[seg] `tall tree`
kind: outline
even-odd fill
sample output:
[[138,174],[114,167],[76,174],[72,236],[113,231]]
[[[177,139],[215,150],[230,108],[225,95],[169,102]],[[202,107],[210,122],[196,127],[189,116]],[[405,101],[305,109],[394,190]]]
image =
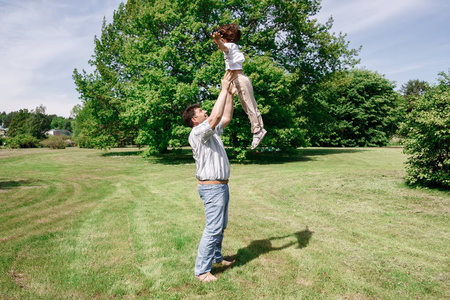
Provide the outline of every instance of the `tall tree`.
[[400,90],[401,94],[404,96],[408,103],[407,112],[410,112],[414,107],[414,102],[421,96],[430,88],[429,84],[425,81],[421,81],[417,79],[413,79],[415,80],[410,80],[405,84],[403,84]]
[[18,112],[19,111],[14,111],[7,114],[6,112],[4,112],[2,114],[2,120],[0,126],[1,124],[4,128],[8,128],[9,127],[11,122],[13,118]]
[[308,122],[309,136],[313,145],[320,146],[382,146],[387,145],[391,136],[396,132],[404,114],[404,102],[401,96],[394,91],[395,85],[378,73],[367,70],[354,69],[349,72],[336,73],[318,84],[310,86],[305,98],[303,109],[309,117]]
[[37,139],[41,139],[45,138],[45,132],[51,129],[51,117],[46,114],[46,107],[40,104],[36,109],[32,111],[27,121],[27,132]]
[[8,131],[8,137],[14,137],[18,135],[28,133],[28,119],[30,118],[31,114],[28,110],[29,109],[21,109],[16,113],[11,121]]
[[[74,79],[84,104],[84,109],[92,120],[84,124],[90,127],[85,138],[96,140],[96,147],[107,147],[117,145],[120,138],[133,136],[137,143],[149,146],[148,153],[162,152],[170,146],[178,147],[185,144],[189,129],[184,126],[181,114],[187,105],[201,101],[206,108],[211,107],[219,92],[219,84],[224,72],[223,55],[211,41],[210,35],[216,26],[232,22],[238,23],[242,31],[241,47],[246,56],[244,71],[252,80],[257,103],[269,133],[263,143],[281,148],[306,145],[305,131],[300,129],[304,120],[300,117],[301,87],[311,83],[331,73],[355,65],[357,51],[349,48],[344,35],[330,34],[332,20],[323,25],[313,18],[320,8],[320,0],[285,1],[273,0],[233,0],[229,1],[211,0],[194,1],[180,0],[168,1],[130,0],[125,4],[121,4],[115,13],[111,24],[104,23],[101,37],[96,39],[95,53],[90,63],[96,70],[92,73],[74,71]],[[243,158],[252,139],[247,116],[236,102],[234,121],[227,131],[226,144],[233,146]]]
[[14,137],[18,135],[24,134],[28,134],[32,136],[37,139],[43,139],[45,136],[45,132],[50,129],[51,119],[45,112],[46,108],[42,105],[40,105],[30,112],[26,109],[22,109],[16,113],[11,121],[10,126],[8,132],[8,137]]

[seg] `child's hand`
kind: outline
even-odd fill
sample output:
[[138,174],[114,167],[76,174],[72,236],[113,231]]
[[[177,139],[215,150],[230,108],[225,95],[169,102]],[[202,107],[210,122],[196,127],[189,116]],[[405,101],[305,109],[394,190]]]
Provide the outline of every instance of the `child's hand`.
[[211,33],[211,37],[212,37],[215,44],[218,44],[222,37],[220,33],[216,32],[215,31],[212,35]]
[[228,53],[229,51],[229,50],[224,44],[225,40],[223,40],[221,33],[215,32],[210,36],[212,37],[214,42],[218,47],[219,49],[225,53]]

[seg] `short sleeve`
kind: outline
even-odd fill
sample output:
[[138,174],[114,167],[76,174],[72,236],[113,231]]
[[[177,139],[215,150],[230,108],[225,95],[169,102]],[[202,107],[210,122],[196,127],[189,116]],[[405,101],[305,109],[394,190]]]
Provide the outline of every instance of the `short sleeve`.
[[[211,128],[208,120],[205,120],[204,122],[195,127],[194,126],[193,132],[194,136],[201,141],[202,144],[205,144],[214,134],[214,130]],[[216,128],[217,130],[217,125]]]
[[223,130],[224,130],[222,121],[220,121],[218,125],[215,128],[216,135],[217,133],[219,136],[223,134]]
[[244,56],[235,43],[227,43],[223,44],[229,49],[229,52],[228,53],[224,53],[226,59],[227,59],[233,64],[241,63],[245,60]]

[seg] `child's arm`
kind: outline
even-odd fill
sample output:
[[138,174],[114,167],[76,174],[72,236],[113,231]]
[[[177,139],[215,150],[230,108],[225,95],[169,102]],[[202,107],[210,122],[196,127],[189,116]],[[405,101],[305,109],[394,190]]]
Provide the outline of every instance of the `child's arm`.
[[220,50],[228,54],[229,50],[224,44],[221,39],[222,37],[219,32],[215,32],[210,36],[212,36],[214,43],[217,45]]

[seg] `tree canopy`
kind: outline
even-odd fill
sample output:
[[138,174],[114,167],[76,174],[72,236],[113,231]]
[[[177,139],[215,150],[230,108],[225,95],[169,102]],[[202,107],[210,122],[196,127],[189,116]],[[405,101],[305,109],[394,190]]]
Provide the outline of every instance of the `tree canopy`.
[[450,71],[449,74],[440,73],[439,84],[435,86],[428,88],[422,96],[418,97],[415,104],[402,127],[402,132],[405,137],[404,148],[404,152],[410,155],[407,162],[407,170],[406,179],[409,184],[443,188],[450,189]]
[[46,115],[45,112],[46,108],[42,105],[33,110],[29,111],[26,109],[22,109],[17,112],[15,112],[9,126],[8,137],[14,137],[18,135],[24,134],[28,134],[32,136],[37,139],[43,139],[45,136],[45,132],[49,130],[50,126],[53,116]]
[[72,131],[72,122],[73,120],[62,117],[54,116],[51,121],[50,127],[53,129],[57,129],[62,130]]
[[384,146],[388,144],[391,136],[396,132],[397,128],[405,113],[405,103],[401,96],[394,89],[395,85],[378,73],[361,69],[354,69],[348,72],[337,72],[321,82],[310,86],[305,94],[305,100],[302,109],[309,116],[308,129],[312,144],[316,146],[345,146],[349,147],[360,146]]
[[7,114],[2,112],[2,122],[8,127],[7,138],[3,140],[9,148],[22,148],[37,147],[40,140],[47,138],[46,132],[52,128],[71,131],[71,127],[73,123],[73,119],[68,119],[54,115],[47,115],[45,112],[47,107],[40,105],[33,110],[23,109]]
[[27,122],[31,115],[31,113],[27,110],[29,109],[20,109],[14,116],[11,121],[9,126],[8,135],[9,137],[13,137],[20,134],[28,133]]
[[[178,147],[186,144],[189,129],[183,123],[181,114],[187,105],[200,102],[206,109],[211,108],[218,95],[220,80],[224,73],[223,55],[212,42],[210,36],[216,26],[226,23],[238,23],[242,32],[242,37],[239,44],[246,57],[244,73],[251,78],[257,103],[268,131],[264,144],[282,148],[303,146],[307,144],[304,127],[305,119],[300,112],[302,87],[336,71],[341,71],[356,64],[357,50],[349,49],[344,34],[331,34],[332,20],[322,25],[313,17],[320,10],[320,0],[285,1],[273,0],[189,1],[185,0],[159,1],[130,0],[118,7],[110,24],[104,22],[101,36],[95,39],[95,50],[90,64],[96,69],[91,73],[74,71],[74,79],[83,102],[83,110],[76,118],[84,120],[79,131],[88,145],[103,148],[119,145],[121,141],[130,139],[139,144],[148,146],[148,153],[159,153],[170,147]],[[234,119],[226,131],[225,143],[232,146],[243,158],[252,139],[247,117],[236,100]]]
[[14,111],[9,113],[3,112],[0,114],[1,120],[1,124],[4,128],[8,128],[9,127],[11,122],[13,118],[18,112],[19,111]]
[[412,79],[414,80],[410,80],[401,87],[400,91],[407,101],[408,102],[408,106],[407,111],[409,112],[413,109],[414,105],[414,102],[428,90],[430,86],[429,86],[428,82],[424,81],[421,81],[417,79]]

